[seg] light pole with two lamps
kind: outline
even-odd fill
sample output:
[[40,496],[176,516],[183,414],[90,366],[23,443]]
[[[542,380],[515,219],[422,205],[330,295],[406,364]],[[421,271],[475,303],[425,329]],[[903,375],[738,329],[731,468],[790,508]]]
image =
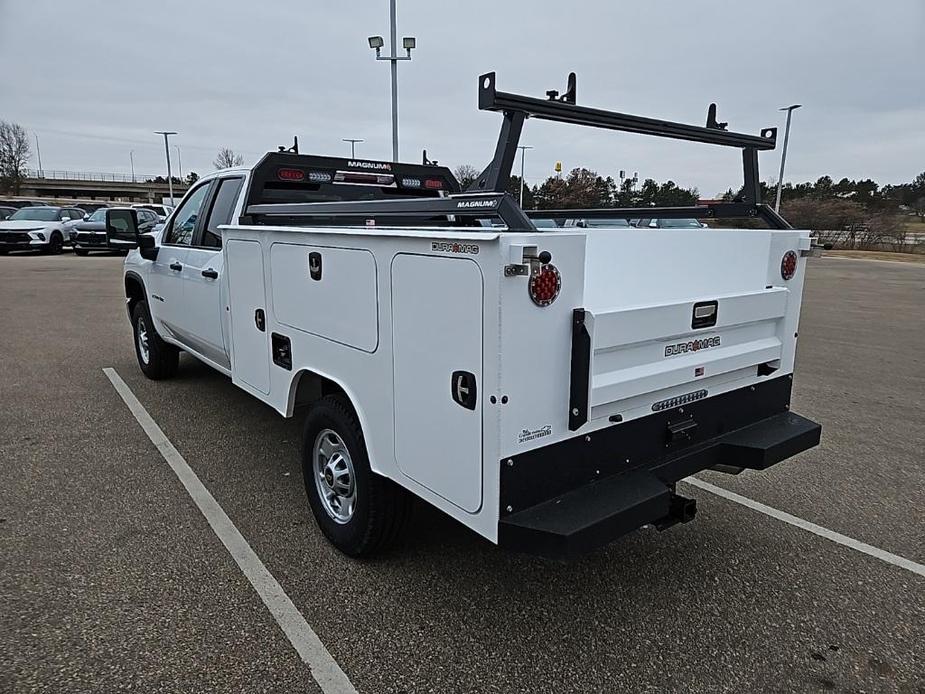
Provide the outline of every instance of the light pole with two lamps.
[[385,44],[382,36],[373,36],[368,38],[369,47],[376,51],[376,59],[390,61],[391,67],[391,92],[393,161],[399,161],[398,128],[398,96],[397,67],[398,61],[411,61],[411,52],[416,46],[416,39],[412,37],[403,37],[402,45],[406,52],[406,56],[398,56],[397,51],[396,0],[390,0],[390,37],[391,55],[381,56],[381,50]]

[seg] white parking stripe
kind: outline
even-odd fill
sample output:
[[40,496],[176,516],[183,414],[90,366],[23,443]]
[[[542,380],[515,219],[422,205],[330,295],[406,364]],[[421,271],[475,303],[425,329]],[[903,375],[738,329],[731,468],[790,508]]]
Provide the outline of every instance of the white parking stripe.
[[151,441],[175,473],[214,531],[262,600],[303,661],[309,666],[312,676],[325,694],[357,694],[357,691],[302,615],[218,503],[114,369],[105,367],[103,371]]
[[925,577],[925,566],[913,561],[841,534],[800,518],[696,478],[691,477],[683,481],[688,484],[747,507],[776,519],[878,559],[887,563]]

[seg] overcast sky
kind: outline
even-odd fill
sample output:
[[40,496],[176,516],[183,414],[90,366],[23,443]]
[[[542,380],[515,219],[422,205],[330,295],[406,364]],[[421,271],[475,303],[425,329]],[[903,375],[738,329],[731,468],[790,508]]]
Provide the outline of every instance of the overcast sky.
[[[473,0],[398,0],[398,33],[418,38],[412,62],[399,64],[401,159],[419,162],[422,148],[445,165],[468,163],[481,167],[491,158],[501,116],[477,110],[477,75],[494,70],[501,90],[540,96],[549,88],[563,90],[568,71],[577,71],[579,104],[700,124],[712,100],[732,130],[756,133],[766,126],[784,126],[779,107],[797,102],[785,178],[812,181],[823,174],[901,184],[925,169],[925,0],[778,0],[758,3],[739,0]],[[302,152],[341,155],[350,153],[342,138],[365,138],[357,157],[390,159],[389,64],[375,61],[366,37],[388,34],[388,0],[255,0],[0,0],[0,118],[17,122],[38,135],[44,169],[129,172],[132,149],[138,173],[160,173],[165,169],[163,145],[152,130],[177,130],[183,171],[207,172],[219,146],[232,147],[250,162],[298,134]],[[737,150],[533,121],[526,124],[522,143],[535,147],[527,155],[527,180],[536,183],[552,173],[556,160],[616,177],[619,169],[698,188],[706,198],[742,182]],[[762,178],[777,178],[779,150],[761,154]]]

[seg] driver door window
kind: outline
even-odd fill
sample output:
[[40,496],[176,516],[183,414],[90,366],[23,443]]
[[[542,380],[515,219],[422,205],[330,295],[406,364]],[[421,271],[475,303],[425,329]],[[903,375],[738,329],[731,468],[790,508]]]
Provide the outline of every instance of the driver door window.
[[189,246],[192,241],[197,222],[199,218],[202,206],[210,186],[209,182],[205,183],[194,190],[181,204],[174,215],[169,229],[165,238],[164,244]]

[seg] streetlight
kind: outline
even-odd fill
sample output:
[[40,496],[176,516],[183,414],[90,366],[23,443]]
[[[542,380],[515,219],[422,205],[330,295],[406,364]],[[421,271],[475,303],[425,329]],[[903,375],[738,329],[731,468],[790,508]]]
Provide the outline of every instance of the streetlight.
[[168,136],[179,134],[173,131],[155,131],[155,134],[163,135],[164,139],[167,165],[167,175],[171,204],[172,208],[175,204],[172,183],[172,177]]
[[366,141],[364,139],[346,138],[342,138],[342,141],[350,143],[351,147],[351,159],[355,159],[355,143],[362,143]]
[[521,165],[520,188],[520,204],[521,208],[523,207],[524,185],[525,154],[526,149],[533,149],[533,146],[529,146],[519,145],[518,147],[521,151],[522,158]]
[[787,112],[784,143],[782,149],[778,184],[776,197],[775,212],[779,212],[781,199],[785,163],[788,145],[792,113],[794,110],[800,108],[802,104],[796,104],[778,109]]
[[404,37],[401,44],[406,51],[406,56],[397,56],[396,0],[390,0],[390,37],[391,55],[382,56],[381,51],[385,43],[381,36],[373,36],[368,38],[369,47],[376,51],[376,59],[391,61],[391,95],[392,119],[393,162],[399,160],[398,140],[398,98],[397,65],[398,61],[411,60],[411,52],[416,46],[416,39],[412,37]]
[[132,177],[132,182],[134,183],[136,182],[134,166],[134,150],[130,150],[131,173]]
[[178,145],[174,145],[177,153],[178,163],[179,176],[182,182],[183,177],[182,162],[180,148]]
[[39,144],[39,139],[37,133],[33,133],[36,145],[36,149],[38,165],[38,178],[43,178],[43,168],[41,160],[41,156]]

